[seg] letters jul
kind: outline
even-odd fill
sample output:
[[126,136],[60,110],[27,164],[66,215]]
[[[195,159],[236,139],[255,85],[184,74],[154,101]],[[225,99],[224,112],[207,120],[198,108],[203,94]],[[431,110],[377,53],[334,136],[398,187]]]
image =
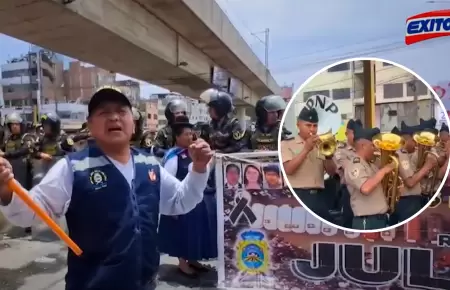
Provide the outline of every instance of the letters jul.
[[312,245],[311,260],[299,259],[291,260],[290,267],[293,274],[299,279],[318,282],[328,280],[335,277],[338,274],[351,283],[366,287],[375,287],[388,286],[393,283],[400,282],[404,288],[421,289],[432,289],[441,290],[450,289],[450,280],[433,276],[433,252],[431,249],[415,248],[404,248],[388,246],[374,246],[372,249],[372,263],[371,267],[367,267],[365,256],[364,244],[350,244],[316,243]]

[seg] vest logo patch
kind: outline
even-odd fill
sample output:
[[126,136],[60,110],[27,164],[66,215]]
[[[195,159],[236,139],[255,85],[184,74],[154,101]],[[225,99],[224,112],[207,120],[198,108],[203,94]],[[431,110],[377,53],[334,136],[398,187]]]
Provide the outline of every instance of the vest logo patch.
[[154,170],[152,169],[151,171],[150,169],[148,173],[149,179],[151,182],[155,182],[157,177],[156,178],[156,174]]
[[94,186],[95,190],[98,190],[106,187],[107,186],[106,181],[107,183],[107,178],[105,173],[99,170],[95,170],[90,173],[90,181],[93,186]]

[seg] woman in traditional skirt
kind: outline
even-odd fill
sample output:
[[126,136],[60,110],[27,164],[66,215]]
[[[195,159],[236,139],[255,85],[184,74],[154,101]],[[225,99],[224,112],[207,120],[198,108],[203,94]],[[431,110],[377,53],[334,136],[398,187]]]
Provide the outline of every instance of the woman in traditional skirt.
[[[196,278],[200,272],[204,272],[210,269],[198,261],[212,259],[217,257],[218,252],[217,247],[217,219],[215,189],[211,187],[210,181],[208,187],[205,189],[203,201],[197,205],[197,207],[187,214],[178,216],[160,216],[159,232],[160,252],[179,258],[179,271],[186,276],[192,278]],[[168,150],[162,162],[165,169],[179,180],[183,180],[189,171],[189,165],[192,163],[188,150],[189,145],[193,142],[193,125],[189,123],[189,119],[185,116],[181,116],[177,118],[172,127],[175,139],[176,147]]]

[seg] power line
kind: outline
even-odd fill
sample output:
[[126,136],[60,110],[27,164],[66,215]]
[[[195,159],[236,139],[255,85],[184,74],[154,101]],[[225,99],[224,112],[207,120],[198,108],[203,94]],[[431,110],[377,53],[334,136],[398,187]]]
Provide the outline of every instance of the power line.
[[[308,56],[315,55],[321,53],[332,51],[343,48],[347,48],[359,45],[367,44],[367,45],[371,43],[378,42],[385,39],[394,40],[394,39],[398,40],[399,36],[390,36],[388,37],[367,39],[359,42],[354,42],[349,44],[345,44],[328,48],[307,53],[303,53],[300,55],[295,55],[287,56],[275,59],[272,59],[272,61],[276,61],[291,60],[295,58],[303,58],[304,56]],[[392,42],[383,45],[402,44],[404,43],[401,41],[393,41]]]

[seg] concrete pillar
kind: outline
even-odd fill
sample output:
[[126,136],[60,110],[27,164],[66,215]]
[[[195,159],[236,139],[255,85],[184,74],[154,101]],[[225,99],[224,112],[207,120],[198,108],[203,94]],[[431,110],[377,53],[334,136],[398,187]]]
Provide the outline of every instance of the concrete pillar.
[[238,120],[239,120],[241,127],[242,128],[246,128],[246,108],[244,107],[238,107],[236,110],[236,115]]

